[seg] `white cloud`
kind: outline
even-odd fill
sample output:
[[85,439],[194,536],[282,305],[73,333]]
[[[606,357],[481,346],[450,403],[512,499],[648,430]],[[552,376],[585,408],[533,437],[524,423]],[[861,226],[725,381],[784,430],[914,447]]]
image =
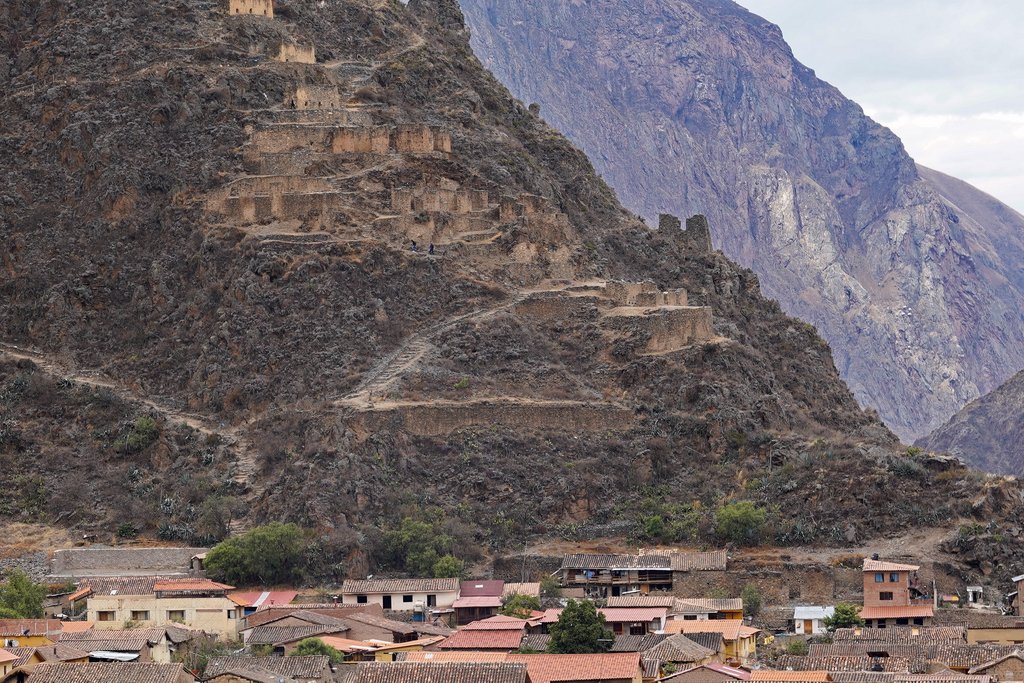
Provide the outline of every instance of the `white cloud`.
[[1024,39],[1024,1],[1018,0],[806,0],[739,0],[740,4],[781,27],[797,58],[861,105],[870,116],[900,135],[912,157],[922,164],[962,178],[1024,212]]

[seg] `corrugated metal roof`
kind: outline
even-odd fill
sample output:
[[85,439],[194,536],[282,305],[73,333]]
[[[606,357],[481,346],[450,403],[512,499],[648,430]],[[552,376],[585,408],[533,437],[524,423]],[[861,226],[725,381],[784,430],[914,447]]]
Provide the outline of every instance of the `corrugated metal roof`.
[[443,578],[441,579],[390,579],[368,580],[347,580],[343,582],[342,593],[347,595],[358,594],[384,594],[415,593],[419,592],[428,593],[455,592],[459,591],[459,578]]

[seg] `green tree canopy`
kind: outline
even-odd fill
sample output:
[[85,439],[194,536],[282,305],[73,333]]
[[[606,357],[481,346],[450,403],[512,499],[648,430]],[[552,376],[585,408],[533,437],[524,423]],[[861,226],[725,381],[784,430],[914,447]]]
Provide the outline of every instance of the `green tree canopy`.
[[613,637],[612,631],[607,628],[604,615],[598,612],[591,601],[578,601],[570,599],[560,615],[558,621],[549,628],[551,636],[548,648],[548,653],[563,654],[588,654],[604,652]]
[[44,616],[43,604],[46,594],[46,588],[41,585],[34,583],[27,573],[19,569],[14,569],[7,574],[5,582],[0,585],[0,609],[7,613],[13,614],[13,618],[40,618]]
[[242,535],[228,539],[214,547],[208,554],[205,564],[207,571],[212,578],[237,585],[294,583],[300,580],[305,562],[306,541],[304,532],[297,525],[275,522],[251,530]]
[[747,583],[742,591],[741,596],[743,604],[743,608],[745,616],[756,617],[760,612],[762,604],[762,598],[760,590],[752,583]]
[[337,649],[328,645],[318,638],[308,638],[299,642],[295,649],[291,652],[291,656],[312,656],[325,655],[329,657],[331,662],[336,664],[344,661],[344,655]]
[[716,513],[715,522],[716,535],[739,544],[751,545],[755,544],[760,540],[767,518],[766,511],[756,506],[751,501],[739,501],[721,506]]
[[500,611],[502,615],[520,618],[526,618],[530,616],[531,611],[540,610],[541,605],[539,598],[518,593],[509,597]]
[[416,576],[428,576],[432,574],[435,564],[451,551],[455,540],[446,533],[440,523],[405,517],[397,528],[386,531],[383,538],[382,563],[387,566],[406,571]]
[[859,616],[860,610],[860,606],[849,603],[840,603],[835,606],[835,610],[833,615],[825,618],[824,625],[829,632],[833,632],[837,629],[861,626],[865,624],[864,620]]
[[432,568],[432,574],[434,578],[463,578],[465,574],[465,563],[449,554],[443,556],[436,561]]

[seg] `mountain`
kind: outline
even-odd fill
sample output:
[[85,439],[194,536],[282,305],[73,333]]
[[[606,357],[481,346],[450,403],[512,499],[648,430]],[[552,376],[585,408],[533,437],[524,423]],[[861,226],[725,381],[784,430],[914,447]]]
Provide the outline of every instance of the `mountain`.
[[[0,7],[0,232],[3,236],[0,304],[0,466],[17,483],[0,501],[5,521],[73,529],[76,534],[207,544],[269,520],[294,521],[310,531],[311,575],[322,580],[395,566],[395,543],[410,518],[430,529],[429,536],[470,560],[521,548],[524,539],[605,537],[720,545],[716,512],[736,501],[752,502],[764,514],[761,543],[840,545],[928,527],[932,539],[980,519],[1017,529],[1023,522],[1020,485],[971,473],[953,459],[908,453],[873,414],[858,407],[818,333],[761,295],[757,276],[710,248],[719,225],[664,216],[655,231],[624,209],[581,151],[521,105],[475,58],[455,0],[415,0],[407,6],[370,0],[243,0],[122,3],[114,0],[15,0]],[[1023,551],[1011,543],[991,545],[987,557],[1009,562]]]
[[1024,430],[1024,372],[1018,374],[996,390],[969,404],[947,422],[929,435],[919,440],[915,445],[928,450],[953,454],[973,466],[987,471],[1017,476],[1024,476],[1024,440],[1020,437]]
[[539,104],[541,116],[582,148],[628,207],[652,221],[658,212],[705,213],[716,227],[715,242],[729,257],[757,272],[766,295],[778,299],[787,312],[815,325],[832,347],[839,370],[862,405],[877,409],[887,425],[908,442],[931,431],[966,403],[999,385],[1024,364],[1024,295],[1021,216],[969,186],[916,166],[895,134],[866,117],[862,109],[795,59],[779,28],[728,0],[528,0],[512,3],[493,0],[462,0],[477,56],[524,102]]

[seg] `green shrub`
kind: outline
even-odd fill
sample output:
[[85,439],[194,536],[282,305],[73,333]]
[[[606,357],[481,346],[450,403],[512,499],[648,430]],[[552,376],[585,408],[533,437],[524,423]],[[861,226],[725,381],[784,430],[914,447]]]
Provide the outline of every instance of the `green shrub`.
[[434,578],[465,578],[465,563],[449,554],[443,556],[435,562],[432,568],[432,574]]
[[32,581],[28,574],[19,569],[13,569],[6,576],[6,581],[0,585],[0,608],[9,613],[13,613],[15,618],[35,619],[44,617],[43,603],[47,592],[45,587]]
[[841,628],[850,628],[864,625],[865,621],[859,617],[860,607],[857,605],[849,603],[840,603],[835,606],[835,610],[833,615],[825,618],[824,623],[825,627],[830,633]]
[[598,612],[591,601],[578,601],[570,599],[561,613],[557,622],[551,625],[549,629],[551,636],[547,652],[557,654],[588,654],[605,652],[613,637],[612,631],[607,628],[604,615]]
[[520,594],[514,594],[506,600],[500,612],[502,615],[520,618],[525,618],[529,617],[532,611],[540,610],[541,606],[540,601],[537,597]]
[[766,511],[756,506],[751,501],[741,501],[727,504],[719,508],[715,517],[715,533],[720,537],[739,544],[753,545],[760,542],[767,517]]
[[298,643],[296,647],[290,654],[290,656],[320,656],[324,655],[328,657],[332,663],[337,664],[344,661],[344,655],[337,649],[328,645],[318,638],[306,638]]
[[545,598],[556,598],[561,597],[562,588],[558,579],[549,575],[545,575],[540,581],[541,596]]
[[449,555],[455,541],[443,528],[439,522],[404,517],[397,528],[386,531],[383,536],[381,564],[419,576],[433,576],[435,566],[445,555]]
[[205,564],[211,578],[237,585],[272,584],[290,584],[300,581],[305,563],[306,538],[304,532],[297,525],[276,522],[256,528],[240,536],[228,539],[214,547],[208,554]]
[[806,641],[802,640],[791,640],[786,647],[787,654],[797,656],[806,656],[809,652],[809,647]]
[[762,598],[760,590],[753,583],[747,583],[743,589],[741,595],[743,606],[744,616],[756,617],[760,612],[762,604]]
[[121,538],[130,539],[136,538],[140,533],[140,529],[134,524],[130,522],[125,522],[120,524],[116,532],[116,535]]
[[114,449],[119,452],[126,453],[139,453],[158,439],[160,431],[156,422],[153,418],[146,416],[141,416],[135,419],[131,432],[126,436],[114,442]]

